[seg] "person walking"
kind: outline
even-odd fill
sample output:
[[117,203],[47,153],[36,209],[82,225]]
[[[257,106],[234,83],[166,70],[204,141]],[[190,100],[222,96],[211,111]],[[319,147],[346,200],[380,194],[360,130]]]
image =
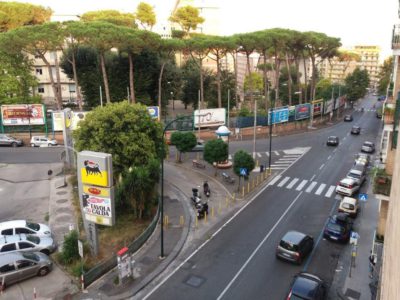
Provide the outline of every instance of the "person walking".
[[373,274],[375,269],[375,256],[372,252],[371,250],[371,253],[369,257],[369,277],[372,278],[373,278]]

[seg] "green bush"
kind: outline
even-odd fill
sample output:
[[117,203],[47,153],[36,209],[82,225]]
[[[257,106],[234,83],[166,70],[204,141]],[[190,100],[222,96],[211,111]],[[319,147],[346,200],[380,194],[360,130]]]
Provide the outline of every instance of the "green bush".
[[64,237],[64,241],[63,248],[61,254],[61,259],[64,264],[70,264],[77,259],[79,259],[78,240],[78,231],[74,230]]

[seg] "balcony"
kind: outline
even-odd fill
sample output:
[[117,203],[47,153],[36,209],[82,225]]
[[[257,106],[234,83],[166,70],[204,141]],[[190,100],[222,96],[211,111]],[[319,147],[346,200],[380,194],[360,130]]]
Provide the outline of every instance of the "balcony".
[[376,173],[373,180],[373,192],[374,194],[378,194],[386,196],[390,196],[390,192],[391,186],[392,177],[389,175],[387,175],[384,169],[379,169]]
[[392,35],[392,50],[400,50],[400,25],[398,24],[399,25],[394,25]]

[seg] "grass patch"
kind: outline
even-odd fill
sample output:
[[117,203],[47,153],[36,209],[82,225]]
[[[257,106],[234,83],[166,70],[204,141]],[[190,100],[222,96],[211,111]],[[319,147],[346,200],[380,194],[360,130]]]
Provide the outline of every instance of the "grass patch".
[[48,222],[50,217],[49,212],[46,212],[44,219],[45,222]]

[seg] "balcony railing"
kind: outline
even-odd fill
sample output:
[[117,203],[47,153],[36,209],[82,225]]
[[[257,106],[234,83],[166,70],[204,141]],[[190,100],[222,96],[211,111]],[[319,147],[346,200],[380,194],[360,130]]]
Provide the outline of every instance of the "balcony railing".
[[390,196],[391,183],[392,179],[391,176],[385,174],[379,175],[381,174],[377,174],[374,178],[373,190],[374,194],[381,194],[386,196]]
[[400,49],[400,24],[396,24],[398,25],[394,25],[392,35],[392,48],[393,50]]

